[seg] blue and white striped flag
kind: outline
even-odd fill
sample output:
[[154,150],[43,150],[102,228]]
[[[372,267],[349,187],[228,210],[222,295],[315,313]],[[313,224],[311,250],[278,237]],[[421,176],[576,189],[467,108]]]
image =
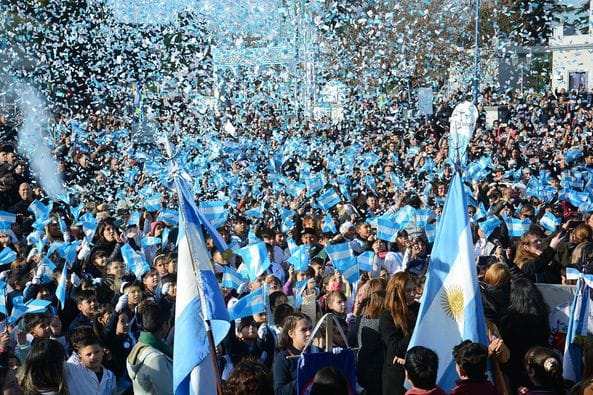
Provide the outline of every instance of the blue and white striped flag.
[[144,247],[148,247],[158,245],[162,244],[161,243],[161,238],[157,237],[150,236],[146,236],[141,239],[141,246]]
[[146,198],[144,202],[144,207],[147,211],[152,212],[156,212],[160,210],[162,206],[161,203],[162,196],[160,193],[156,193]]
[[295,306],[298,310],[302,304],[303,300],[303,295],[302,295],[307,286],[308,280],[309,279],[302,279],[304,280],[297,281],[295,284],[293,288]]
[[161,246],[164,250],[167,246],[169,241],[170,229],[167,227],[165,227],[161,235]]
[[473,217],[474,220],[477,221],[483,218],[487,217],[488,213],[484,206],[483,202],[480,202],[476,208],[476,211]]
[[511,217],[505,219],[509,234],[510,237],[514,238],[518,238],[528,231],[531,225],[531,221],[528,219],[523,220]]
[[4,211],[0,211],[0,223],[5,223],[12,224],[16,222],[16,214]]
[[263,218],[263,205],[260,205],[262,206],[251,208],[253,209],[246,210],[244,214],[248,217],[251,218],[259,219]]
[[325,214],[322,220],[322,232],[325,233],[329,233],[333,234],[337,233],[337,229],[334,221],[332,216],[328,213]]
[[239,299],[229,310],[229,315],[231,320],[239,319],[245,317],[264,312],[266,309],[266,300],[264,292],[265,288],[261,287],[257,289]]
[[121,252],[123,260],[127,267],[127,270],[135,275],[139,280],[143,274],[150,270],[150,268],[143,255],[138,253],[127,243],[121,247]]
[[313,195],[313,194],[321,189],[322,189],[325,184],[325,181],[323,176],[320,172],[316,174],[312,175],[305,179],[305,182],[307,190],[307,196],[309,197]]
[[465,339],[487,345],[486,325],[478,283],[473,251],[472,235],[462,183],[460,174],[456,173],[453,178],[447,196],[442,217],[438,226],[435,242],[431,253],[427,278],[415,327],[408,348],[420,345],[431,349],[437,353],[439,360],[437,384],[447,392],[453,388],[458,377],[451,349]]
[[340,266],[335,269],[341,273],[344,278],[350,283],[355,283],[359,280],[360,276],[359,266],[356,259],[350,259],[348,263],[344,263]]
[[170,209],[164,208],[160,210],[156,220],[161,221],[165,223],[170,226],[177,226],[178,224],[178,215],[179,217],[178,211]]
[[580,273],[577,269],[571,268],[566,268],[566,276],[567,280],[577,280],[576,291],[573,298],[570,310],[568,327],[566,336],[563,363],[563,377],[567,380],[574,382],[579,382],[582,378],[582,349],[574,343],[577,336],[586,336],[593,331],[589,323],[591,304],[590,292],[593,285],[593,275]]
[[375,254],[374,251],[366,251],[361,254],[357,256],[357,261],[359,266],[359,270],[365,272],[371,272],[373,269],[373,262],[375,258]]
[[249,280],[245,278],[238,273],[237,270],[232,267],[228,266],[223,266],[222,269],[223,273],[222,280],[222,287],[230,289],[234,289],[236,290],[243,284],[249,282]]
[[139,226],[140,220],[141,215],[139,211],[133,211],[130,215],[128,219],[127,224],[129,226]]
[[317,201],[322,210],[328,211],[340,202],[340,197],[333,188],[330,188],[325,191],[318,197]]
[[225,225],[228,219],[228,215],[229,211],[225,206],[227,202],[220,200],[212,200],[210,201],[204,201],[200,203],[200,210],[203,215],[207,218],[214,227],[219,228]]
[[550,233],[554,233],[561,222],[561,220],[552,213],[548,211],[540,218],[540,219],[539,223]]
[[424,227],[430,218],[432,214],[432,210],[427,208],[423,208],[425,209],[417,209],[415,213],[416,217],[416,226],[421,228],[425,228]]
[[255,281],[257,277],[266,271],[271,264],[266,245],[263,241],[258,243],[251,244],[233,251],[236,254],[241,256],[245,270],[248,276],[250,281]]
[[306,244],[301,244],[303,245],[298,246],[295,250],[291,252],[291,256],[288,258],[287,262],[291,264],[297,272],[302,272],[306,271],[309,265],[310,259],[310,246]]
[[173,390],[176,395],[188,395],[192,393],[215,394],[217,377],[209,354],[214,351],[209,346],[207,332],[210,327],[214,340],[214,346],[218,345],[227,334],[230,327],[228,312],[210,262],[210,258],[201,228],[200,214],[196,206],[185,174],[176,174],[175,181],[179,202],[179,219],[177,292],[175,314],[174,352],[173,359]]
[[300,195],[305,189],[307,187],[303,184],[298,182],[291,182],[286,185],[286,190],[292,197],[296,197]]
[[75,207],[70,205],[69,210],[73,218],[73,222],[77,222],[81,212],[84,207],[84,205],[85,204],[81,203],[77,206]]
[[34,214],[35,218],[38,220],[46,219],[49,215],[50,211],[50,208],[38,200],[34,200],[30,205],[27,210]]
[[326,246],[325,250],[329,257],[334,267],[335,268],[340,271],[343,271],[349,268],[357,262],[354,256],[353,251],[349,242],[344,243],[332,244]]
[[6,282],[0,280],[0,313],[5,314],[3,315],[8,315],[7,309],[6,306],[6,292],[7,286]]
[[66,262],[63,266],[60,278],[58,282],[58,285],[55,292],[57,299],[59,303],[59,307],[63,310],[65,306],[67,294],[67,265]]
[[494,216],[489,216],[486,220],[479,222],[478,221],[478,225],[481,230],[484,234],[487,239],[497,227],[501,225],[502,222],[498,217]]
[[11,263],[16,260],[17,256],[16,252],[14,251],[9,247],[6,247],[0,251],[0,264],[4,265],[7,264]]
[[384,240],[390,242],[395,242],[398,232],[402,229],[399,224],[394,221],[386,216],[380,216],[377,221],[377,239]]
[[410,205],[406,205],[398,210],[395,214],[393,221],[399,225],[401,229],[405,228],[415,217],[416,213],[416,209]]

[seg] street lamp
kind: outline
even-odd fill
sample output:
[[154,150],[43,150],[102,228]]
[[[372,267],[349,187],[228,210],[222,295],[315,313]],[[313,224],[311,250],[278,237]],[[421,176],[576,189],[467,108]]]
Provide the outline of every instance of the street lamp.
[[473,90],[473,104],[477,106],[477,102],[479,93],[479,84],[480,62],[480,24],[480,0],[475,0],[475,52],[474,67]]

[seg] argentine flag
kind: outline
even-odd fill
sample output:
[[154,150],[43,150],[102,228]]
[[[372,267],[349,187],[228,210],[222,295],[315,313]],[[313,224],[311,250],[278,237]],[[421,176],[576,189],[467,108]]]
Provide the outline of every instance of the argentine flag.
[[591,303],[590,296],[591,286],[593,286],[593,275],[580,273],[577,269],[571,268],[566,268],[566,280],[577,280],[576,291],[571,305],[563,359],[563,377],[567,380],[578,382],[582,379],[582,350],[575,342],[577,336],[587,336],[591,329],[589,325]]
[[221,200],[213,200],[211,201],[207,201],[201,202],[200,207],[202,213],[210,222],[214,227],[218,228],[223,226],[226,222],[228,218],[228,210],[225,206],[226,202]]
[[469,340],[487,345],[486,325],[478,285],[470,226],[461,177],[458,172],[452,180],[445,204],[443,214],[438,226],[429,264],[427,279],[415,328],[408,347],[421,346],[430,348],[438,354],[439,364],[437,382],[446,392],[450,391],[458,377],[452,353],[453,347],[464,340]]
[[266,311],[266,298],[264,292],[264,287],[260,287],[254,291],[244,296],[237,301],[229,310],[230,319],[234,320],[260,313]]
[[325,211],[329,210],[340,202],[340,198],[336,192],[333,188],[330,188],[324,192],[317,200],[320,207]]
[[257,277],[266,271],[271,264],[265,242],[259,242],[257,243],[251,244],[233,251],[235,254],[240,255],[243,261],[243,266],[248,276],[250,281],[255,281]]
[[291,256],[288,258],[287,262],[291,264],[297,272],[305,272],[309,266],[310,260],[310,246],[307,244],[303,244],[295,248],[295,250],[291,252]]
[[176,300],[173,369],[173,389],[175,394],[216,394],[216,371],[211,359],[211,349],[208,341],[207,330],[210,325],[215,345],[219,344],[226,335],[230,326],[228,312],[211,265],[208,251],[206,247],[199,220],[197,208],[192,198],[189,185],[178,174],[175,179],[179,201],[179,218],[180,228],[178,240],[178,267],[177,282],[178,290]]
[[395,242],[398,232],[403,228],[396,222],[395,222],[386,216],[380,216],[377,221],[377,239],[384,240],[390,242]]

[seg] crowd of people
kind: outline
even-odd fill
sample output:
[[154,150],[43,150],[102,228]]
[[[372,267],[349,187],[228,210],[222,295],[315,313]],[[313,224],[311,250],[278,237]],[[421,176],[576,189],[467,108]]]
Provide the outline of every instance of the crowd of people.
[[[404,122],[390,116],[406,105],[399,98],[381,105],[371,100],[361,103],[364,113],[355,126],[348,117],[339,125],[291,130],[289,125],[281,126],[274,112],[215,120],[215,132],[172,135],[174,153],[165,154],[156,144],[138,144],[134,126],[112,118],[57,117],[46,140],[56,157],[69,198],[52,200],[44,191],[44,183],[19,153],[14,120],[0,116],[0,298],[0,373],[4,393],[47,394],[165,394],[173,392],[173,343],[177,272],[177,199],[170,187],[168,160],[171,155],[194,179],[193,191],[200,208],[230,248],[222,252],[209,236],[207,242],[213,266],[230,311],[242,297],[262,288],[266,292],[266,310],[232,320],[229,333],[218,348],[218,368],[225,394],[296,394],[298,355],[317,349],[355,350],[355,384],[348,380],[348,373],[330,366],[317,371],[310,390],[312,394],[347,393],[352,390],[366,394],[443,394],[436,382],[439,361],[433,350],[418,346],[408,350],[429,265],[431,247],[454,168],[448,160],[448,118],[461,96],[436,102],[434,115]],[[536,283],[571,284],[565,272],[570,266],[585,274],[593,272],[593,151],[590,146],[593,129],[592,96],[577,92],[501,93],[486,89],[478,106],[480,113],[463,172],[482,301],[488,325],[488,346],[466,340],[451,350],[459,377],[452,394],[583,394],[593,392],[593,343],[588,336],[577,340],[583,352],[582,382],[566,382],[562,375],[562,357],[567,321],[549,319],[555,307],[547,305]],[[263,241],[271,264],[255,278],[246,278],[238,249]],[[355,281],[336,265],[326,247],[346,243],[359,264]],[[325,314],[332,312],[345,336],[313,334],[313,326]],[[501,108],[497,120],[486,119],[485,105]],[[380,229],[385,220],[398,226],[391,235]],[[304,248],[306,261],[290,259]]]

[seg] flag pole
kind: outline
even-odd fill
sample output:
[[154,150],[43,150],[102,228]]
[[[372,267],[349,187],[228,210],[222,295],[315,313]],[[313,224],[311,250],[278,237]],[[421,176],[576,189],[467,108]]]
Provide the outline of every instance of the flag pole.
[[[192,269],[197,280],[197,289],[200,300],[201,309],[209,346],[210,350],[210,354],[216,381],[217,395],[223,395],[222,388],[221,379],[218,364],[217,352],[211,325],[210,314],[204,291],[204,286],[201,273],[197,267],[193,252],[192,243],[188,242],[189,251]],[[173,156],[173,152],[167,133],[164,138],[164,144],[166,152],[170,160]],[[177,190],[180,205],[182,201],[181,191]]]
[[192,269],[197,278],[198,292],[200,300],[203,318],[204,316],[205,330],[207,335],[209,346],[211,351],[210,354],[215,375],[217,392],[218,395],[223,395],[222,390],[221,379],[218,365],[217,352],[212,330],[211,321],[208,317],[210,316],[205,296],[201,273],[197,269],[192,250],[191,243],[189,243],[189,248],[190,258],[192,262]]

